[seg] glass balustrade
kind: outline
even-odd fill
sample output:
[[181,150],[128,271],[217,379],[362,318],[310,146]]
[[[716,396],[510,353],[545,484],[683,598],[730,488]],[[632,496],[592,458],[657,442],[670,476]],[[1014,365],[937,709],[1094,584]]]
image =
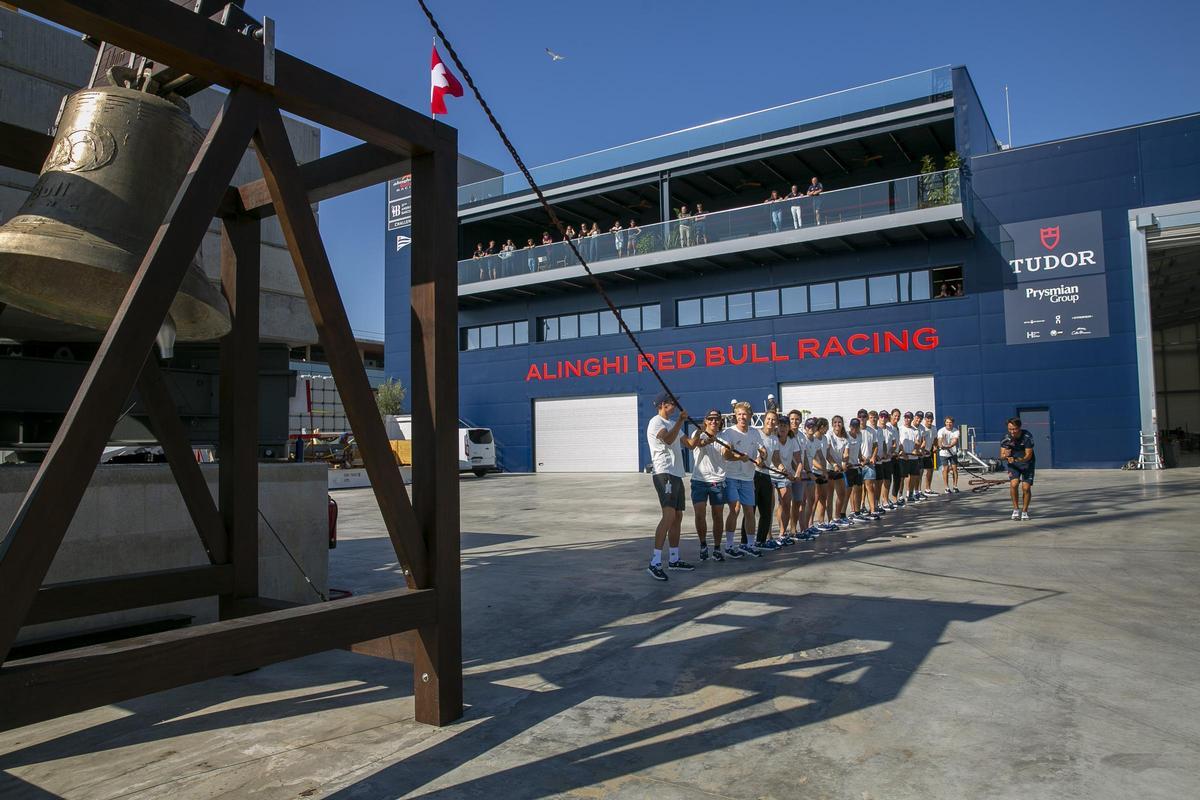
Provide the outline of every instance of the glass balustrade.
[[[532,168],[531,173],[542,188],[565,182],[615,173],[671,157],[688,157],[799,132],[819,125],[859,118],[868,114],[889,111],[934,101],[951,95],[951,69],[947,66],[882,81],[713,122]],[[531,191],[522,173],[515,172],[458,187],[459,208],[507,196],[521,194]]]
[[[715,212],[575,239],[575,246],[589,264],[783,232],[883,216],[960,202],[960,170],[948,170],[839,190]],[[460,285],[502,278],[547,273],[580,264],[567,242],[557,242],[458,262],[458,280]]]

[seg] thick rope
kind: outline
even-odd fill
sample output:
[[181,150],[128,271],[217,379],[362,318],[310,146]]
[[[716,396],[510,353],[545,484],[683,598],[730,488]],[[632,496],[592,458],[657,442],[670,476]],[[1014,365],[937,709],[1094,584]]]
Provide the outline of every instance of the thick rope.
[[[639,354],[673,404],[682,412],[683,408],[676,395],[667,384],[651,359],[625,321],[614,303],[572,239],[567,238],[564,225],[548,201],[475,83],[469,71],[465,66],[424,0],[416,0],[463,78],[470,88],[479,104],[556,229],[584,269],[594,288],[617,319],[621,329]],[[720,442],[732,453],[752,459],[726,443]],[[786,475],[768,464],[766,468],[781,474]]]

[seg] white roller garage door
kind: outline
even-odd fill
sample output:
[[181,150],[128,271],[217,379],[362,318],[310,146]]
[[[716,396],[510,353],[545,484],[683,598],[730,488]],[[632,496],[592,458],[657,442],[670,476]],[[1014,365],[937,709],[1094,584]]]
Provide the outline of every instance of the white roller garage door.
[[534,445],[535,469],[540,472],[639,472],[639,430],[636,395],[609,395],[590,397],[535,400]]
[[785,412],[792,409],[810,409],[813,416],[829,418],[838,413],[847,419],[861,408],[880,410],[884,408],[900,408],[902,412],[921,410],[932,410],[936,413],[933,375],[912,375],[868,379],[780,384],[781,409]]

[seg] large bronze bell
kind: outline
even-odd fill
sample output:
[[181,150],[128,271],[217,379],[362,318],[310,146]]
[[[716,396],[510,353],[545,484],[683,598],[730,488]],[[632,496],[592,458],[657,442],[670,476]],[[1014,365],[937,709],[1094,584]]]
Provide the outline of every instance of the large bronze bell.
[[[16,215],[0,227],[0,301],[52,319],[102,330],[109,326],[202,141],[202,132],[182,105],[146,92],[116,86],[81,90],[68,97],[53,145],[31,194]],[[192,261],[160,335],[160,339],[203,340],[219,338],[230,330],[230,315],[224,296],[206,279],[198,261]]]

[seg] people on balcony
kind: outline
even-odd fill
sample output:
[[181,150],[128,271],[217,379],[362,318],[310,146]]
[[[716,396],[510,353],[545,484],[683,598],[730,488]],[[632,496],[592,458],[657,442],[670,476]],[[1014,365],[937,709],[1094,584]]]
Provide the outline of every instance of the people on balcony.
[[812,198],[812,203],[814,214],[815,224],[821,225],[821,200],[819,196],[823,193],[823,186],[816,176],[812,176],[805,195]]
[[705,214],[703,207],[701,203],[697,203],[695,213],[693,219],[693,231],[696,244],[707,244],[708,242]]
[[802,209],[801,198],[806,196],[799,191],[798,185],[793,184],[789,192],[784,198],[789,201],[791,220],[792,218],[793,229],[798,229],[802,227]]
[[679,221],[677,225],[679,234],[678,241],[678,246],[683,247],[687,247],[691,246],[691,213],[686,205],[681,205],[677,211],[677,218]]
[[772,204],[770,211],[771,224],[774,232],[780,232],[782,228],[782,210],[778,205],[782,199],[779,194],[778,190],[771,190],[771,195],[762,203],[766,204]]

